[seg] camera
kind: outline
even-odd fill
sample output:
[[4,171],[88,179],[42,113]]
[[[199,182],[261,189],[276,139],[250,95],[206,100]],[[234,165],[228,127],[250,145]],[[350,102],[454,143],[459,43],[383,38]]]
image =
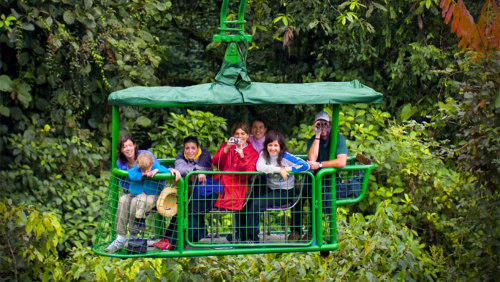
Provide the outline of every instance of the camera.
[[325,126],[325,127],[329,124],[325,121],[321,121],[316,124],[316,128],[318,128],[318,130],[321,126]]
[[241,143],[241,139],[239,138],[231,137],[228,142],[232,142],[233,144],[237,145]]

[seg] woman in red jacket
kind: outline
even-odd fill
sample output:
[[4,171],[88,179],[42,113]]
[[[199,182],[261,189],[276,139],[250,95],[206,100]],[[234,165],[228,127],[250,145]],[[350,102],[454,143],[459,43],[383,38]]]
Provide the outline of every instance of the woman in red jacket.
[[[212,159],[212,164],[220,171],[255,171],[257,162],[259,155],[248,140],[250,131],[249,126],[246,122],[237,122],[233,127],[231,132],[232,136],[228,141],[222,144]],[[219,197],[214,206],[219,208],[238,211],[242,209],[247,191],[247,180],[251,175],[226,174],[218,175],[214,178],[220,178],[221,183],[224,187],[223,193]]]
[[[257,162],[259,155],[248,140],[250,132],[250,126],[245,122],[237,122],[233,127],[231,132],[232,136],[228,141],[222,144],[212,159],[212,164],[220,171],[255,171]],[[241,211],[244,204],[247,191],[247,185],[251,175],[234,174],[222,174],[214,177],[214,179],[220,179],[220,182],[223,187],[223,191],[219,196],[214,206],[223,209],[237,211]],[[243,235],[239,227],[245,224],[246,215],[244,211],[237,214],[237,236]],[[227,238],[232,242],[234,238]]]

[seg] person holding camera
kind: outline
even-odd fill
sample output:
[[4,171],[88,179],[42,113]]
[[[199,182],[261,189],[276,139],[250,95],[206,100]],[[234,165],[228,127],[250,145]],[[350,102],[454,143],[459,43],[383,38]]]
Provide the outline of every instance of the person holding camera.
[[[237,122],[233,127],[231,132],[233,136],[227,141],[222,144],[212,159],[212,164],[220,171],[255,171],[257,161],[259,156],[249,141],[250,128],[247,122]],[[219,179],[224,188],[222,193],[214,205],[219,208],[238,211],[242,209],[245,200],[247,187],[247,180],[251,175],[231,174],[216,175],[213,179]]]
[[[307,142],[308,152],[308,164],[315,174],[322,168],[331,168],[329,167],[341,168],[345,167],[347,163],[347,157],[348,153],[346,144],[346,140],[344,136],[340,134],[337,135],[337,144],[336,148],[335,159],[330,159],[330,146],[331,116],[326,112],[321,110],[315,117],[314,125],[315,135]],[[293,224],[292,231],[288,239],[291,241],[301,240],[302,236],[302,208],[305,202],[312,198],[312,188],[309,182],[304,186],[302,197],[298,204],[292,209]],[[310,229],[309,232],[303,239],[309,241],[311,237]],[[328,184],[323,184],[323,187],[328,187]]]
[[[232,136],[228,141],[222,144],[212,159],[212,164],[220,171],[255,171],[257,162],[259,155],[252,145],[249,141],[250,128],[246,122],[237,122],[231,130]],[[243,209],[247,192],[247,183],[251,176],[250,174],[223,174],[219,175],[215,175],[214,179],[218,179],[223,187],[223,191],[219,196],[214,206],[221,209],[239,211],[236,215],[236,220],[235,225],[237,238],[228,237],[228,241],[233,242],[243,234],[242,230],[246,224],[246,213]]]

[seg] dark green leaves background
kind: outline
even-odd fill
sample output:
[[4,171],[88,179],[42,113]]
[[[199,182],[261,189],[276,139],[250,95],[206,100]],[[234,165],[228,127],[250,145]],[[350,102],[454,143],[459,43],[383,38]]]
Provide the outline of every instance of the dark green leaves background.
[[[474,54],[457,50],[457,39],[443,22],[437,0],[415,1],[406,0],[386,1],[275,1],[259,0],[247,1],[246,31],[254,36],[247,57],[249,74],[253,81],[278,82],[346,81],[356,79],[386,95],[384,105],[342,106],[340,130],[347,137],[350,153],[362,152],[373,157],[378,164],[365,199],[359,205],[338,209],[340,250],[325,259],[316,254],[270,254],[257,256],[177,259],[173,260],[115,260],[94,256],[89,252],[109,178],[111,143],[111,110],[106,102],[109,92],[136,85],[153,86],[160,85],[183,86],[211,82],[218,71],[224,54],[224,46],[211,40],[218,27],[221,1],[109,0],[104,1],[48,0],[0,1],[0,175],[3,197],[0,208],[4,215],[1,219],[1,239],[2,276],[8,279],[161,280],[314,280],[318,279],[361,280],[491,280],[499,275],[499,181],[500,177],[499,66],[498,54],[492,54],[480,62],[473,60]],[[313,116],[320,106],[280,106],[222,107],[183,109],[121,109],[121,132],[134,135],[142,148],[151,148],[160,157],[174,157],[185,135],[198,131],[205,146],[212,151],[227,137],[231,123],[241,119],[250,121],[257,116],[266,118],[271,126],[285,132],[291,152],[304,154]],[[483,3],[467,3],[473,15],[477,15]],[[229,1],[234,9],[238,1]]]

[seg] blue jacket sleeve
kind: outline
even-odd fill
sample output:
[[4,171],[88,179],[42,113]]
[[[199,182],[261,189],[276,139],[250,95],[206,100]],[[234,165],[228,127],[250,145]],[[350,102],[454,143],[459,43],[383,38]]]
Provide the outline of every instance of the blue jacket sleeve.
[[128,169],[128,172],[130,180],[135,181],[140,181],[142,178],[142,172],[138,167],[137,163],[133,168]]
[[293,172],[297,173],[305,171],[309,169],[309,166],[306,161],[293,155],[286,152],[285,153],[283,156],[283,159],[288,161],[293,164],[291,170]]
[[170,173],[170,168],[167,168],[162,165],[158,163],[153,163],[153,165],[151,169],[153,170],[154,169],[158,169],[159,173]]

